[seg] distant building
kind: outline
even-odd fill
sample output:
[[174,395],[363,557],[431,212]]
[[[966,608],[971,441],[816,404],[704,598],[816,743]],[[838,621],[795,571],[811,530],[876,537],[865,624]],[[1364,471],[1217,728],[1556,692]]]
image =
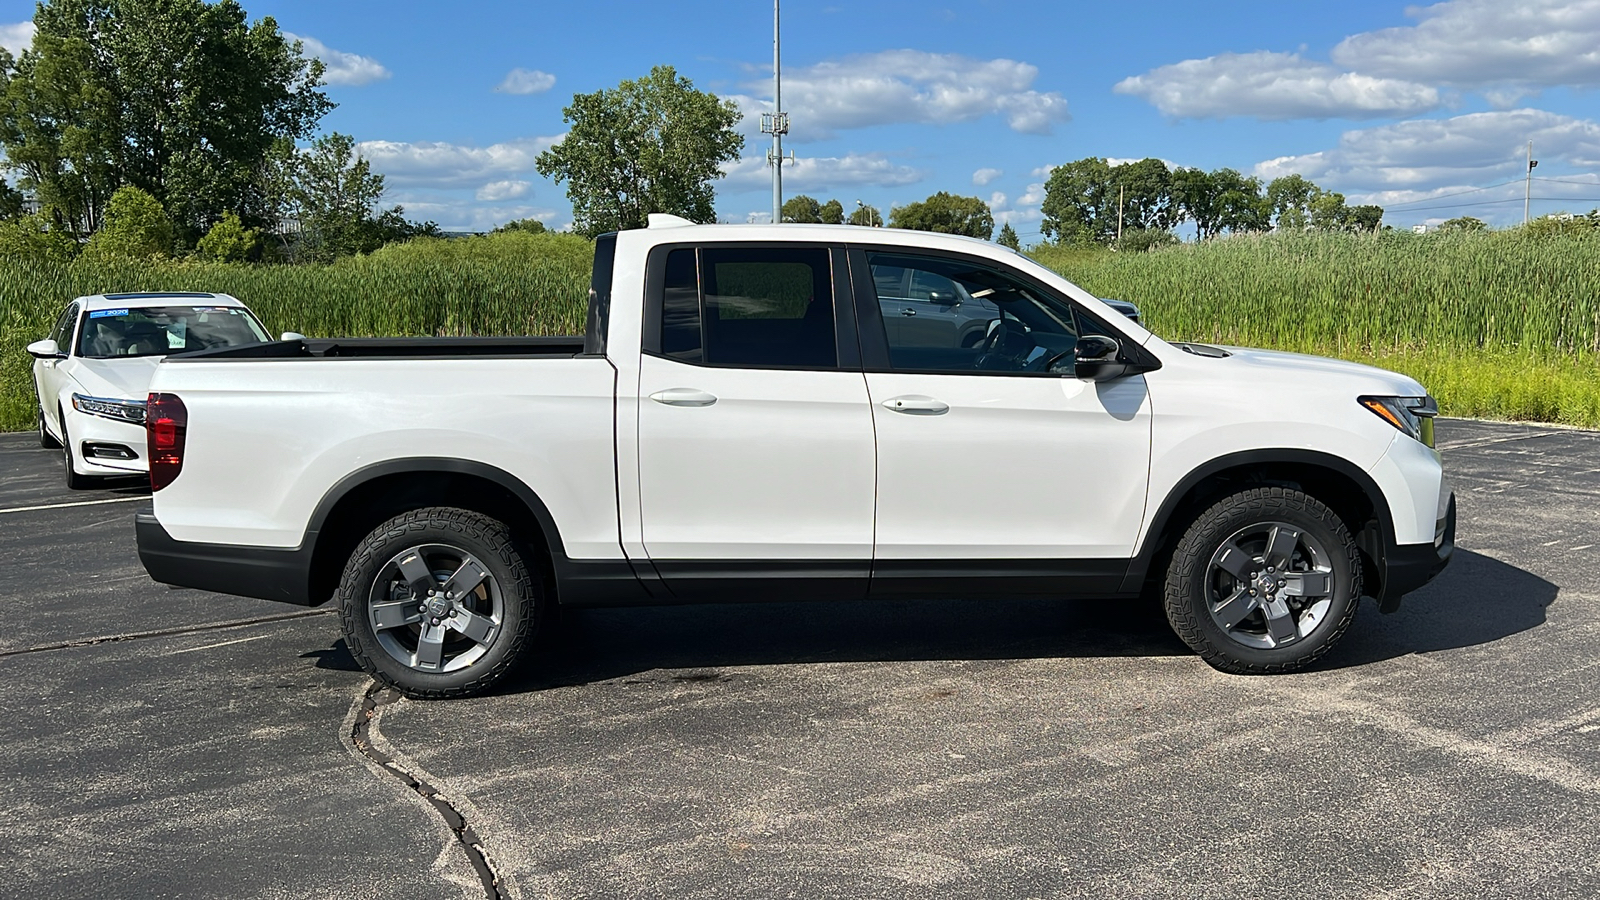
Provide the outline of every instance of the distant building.
[[1412,226],[1412,232],[1416,234],[1426,234],[1429,230],[1427,224],[1419,224]]

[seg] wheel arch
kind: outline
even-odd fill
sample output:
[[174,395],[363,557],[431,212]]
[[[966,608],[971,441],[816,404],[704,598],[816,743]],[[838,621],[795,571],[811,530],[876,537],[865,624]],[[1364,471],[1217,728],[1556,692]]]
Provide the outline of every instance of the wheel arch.
[[1184,476],[1168,494],[1154,516],[1122,587],[1126,591],[1141,591],[1152,577],[1160,578],[1164,559],[1197,515],[1222,496],[1245,487],[1267,485],[1294,486],[1327,505],[1345,522],[1360,550],[1365,595],[1381,596],[1387,550],[1396,545],[1392,511],[1380,487],[1369,474],[1342,457],[1311,450],[1287,448],[1241,451],[1208,461]]
[[556,596],[556,562],[565,559],[564,545],[554,519],[538,494],[517,477],[497,467],[470,460],[426,457],[388,460],[360,468],[341,479],[322,499],[308,524],[307,541],[311,549],[307,582],[311,606],[325,602],[336,591],[346,560],[359,541],[381,523],[406,511],[431,506],[448,506],[472,510],[502,521],[540,558],[547,596]]

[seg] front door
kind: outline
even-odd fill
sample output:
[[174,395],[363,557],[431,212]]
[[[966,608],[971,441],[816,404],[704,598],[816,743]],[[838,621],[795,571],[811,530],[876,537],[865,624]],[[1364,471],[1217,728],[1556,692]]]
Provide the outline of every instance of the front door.
[[675,594],[702,599],[756,571],[771,572],[776,564],[793,577],[768,581],[763,590],[776,599],[788,587],[813,591],[818,581],[835,586],[834,596],[864,595],[872,551],[875,468],[872,413],[856,350],[853,318],[841,343],[836,306],[848,297],[847,281],[835,292],[835,268],[844,269],[842,251],[788,244],[779,246],[661,248],[648,300],[660,313],[647,318],[646,350],[641,357],[638,434],[641,517],[645,552]]
[[1069,359],[1083,330],[1110,331],[1067,300],[990,263],[958,257],[867,251],[852,257],[872,271],[903,269],[926,281],[945,279],[959,288],[964,304],[995,309],[974,342],[960,330],[888,331],[862,317],[862,342],[882,341],[888,364],[869,365],[867,378],[877,436],[879,477],[873,592],[959,590],[963,574],[982,579],[1005,577],[1032,591],[1115,590],[1137,543],[1146,498],[1151,436],[1150,403],[1143,375],[1095,384],[1047,371],[1052,359]]

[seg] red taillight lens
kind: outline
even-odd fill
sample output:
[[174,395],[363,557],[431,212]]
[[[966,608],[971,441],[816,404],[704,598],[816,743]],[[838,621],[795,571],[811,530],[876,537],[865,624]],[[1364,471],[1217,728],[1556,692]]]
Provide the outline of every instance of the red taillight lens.
[[149,393],[147,400],[146,415],[147,451],[152,491],[159,491],[178,477],[182,469],[187,423],[187,410],[180,398],[175,394]]

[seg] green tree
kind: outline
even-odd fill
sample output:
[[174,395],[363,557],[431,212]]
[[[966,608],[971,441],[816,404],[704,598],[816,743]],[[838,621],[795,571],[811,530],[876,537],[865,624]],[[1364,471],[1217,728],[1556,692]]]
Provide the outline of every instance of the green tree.
[[[384,176],[371,171],[370,162],[356,152],[353,138],[337,132],[316,140],[308,150],[296,154],[286,164],[292,167],[289,194],[294,219],[298,222],[300,243],[296,252],[311,259],[324,261],[340,256],[371,252],[403,230],[394,220],[401,208],[380,212],[379,205],[384,189]],[[391,217],[387,223],[379,223],[385,214]]]
[[1439,224],[1437,228],[1438,232],[1479,232],[1488,230],[1487,223],[1480,219],[1470,216],[1462,216],[1447,220]]
[[1120,208],[1120,220],[1124,229],[1151,230],[1167,230],[1174,224],[1171,200],[1171,173],[1162,159],[1147,158],[1142,160],[1110,167],[1110,182],[1104,196],[1109,207],[1106,212],[1107,219]]
[[656,66],[646,78],[623,82],[615,89],[575,95],[572,104],[563,110],[563,120],[572,126],[564,139],[538,156],[535,167],[540,174],[565,184],[574,212],[574,230],[589,237],[612,230],[645,226],[648,213],[668,213],[703,222],[715,220],[712,181],[723,176],[721,165],[736,160],[745,140],[734,128],[741,116],[735,103],[695,89],[689,79],[679,77],[671,66]]
[[17,219],[24,215],[25,195],[4,181],[0,179],[0,221]]
[[213,225],[198,242],[196,248],[197,255],[204,259],[227,262],[242,262],[256,258],[261,251],[261,237],[257,230],[245,227],[238,216],[230,212]]
[[796,195],[783,203],[781,210],[782,222],[806,224],[821,223],[821,205],[817,200],[806,195]]
[[1384,209],[1377,205],[1360,205],[1347,208],[1347,215],[1344,227],[1349,230],[1360,232],[1375,232],[1379,230],[1384,213]]
[[525,218],[508,222],[493,229],[493,233],[520,232],[535,234],[543,234],[549,230],[542,221],[532,218]]
[[848,224],[857,226],[882,227],[884,223],[883,217],[877,208],[862,204],[858,200],[858,206],[856,210],[852,211],[847,220]]
[[63,263],[71,261],[79,252],[79,246],[76,240],[63,230],[53,227],[52,217],[47,211],[0,222],[0,259]]
[[1309,206],[1312,226],[1319,230],[1343,230],[1346,226],[1350,215],[1343,193],[1325,191],[1314,197]]
[[1158,228],[1127,229],[1115,245],[1116,249],[1123,252],[1145,252],[1178,243],[1178,238],[1170,230]]
[[97,230],[113,192],[126,183],[151,194],[173,216],[186,242],[199,234],[201,226],[232,210],[251,223],[263,220],[262,199],[256,188],[258,169],[276,140],[306,138],[333,105],[321,91],[323,65],[303,57],[300,45],[286,40],[271,17],[250,23],[237,0],[47,0],[36,7],[34,43],[11,68],[0,107],[0,136],[9,166],[20,173],[22,186],[37,191],[40,201],[61,210],[68,225],[83,234]]
[[1044,216],[1040,233],[1061,243],[1103,243],[1115,235],[1115,220],[1107,222],[1108,194],[1111,190],[1111,168],[1104,158],[1090,157],[1054,167],[1046,183],[1044,200],[1041,209]]
[[1303,230],[1311,224],[1310,207],[1312,202],[1324,192],[1316,185],[1298,174],[1292,174],[1274,179],[1267,185],[1266,196],[1275,218],[1276,227],[1282,230]]
[[1223,168],[1210,173],[1210,183],[1215,195],[1218,229],[1237,233],[1244,232],[1263,232],[1271,229],[1272,211],[1269,201],[1263,194],[1260,178],[1247,177],[1232,168]]
[[90,240],[84,250],[86,255],[97,257],[126,257],[141,258],[170,256],[174,245],[174,226],[160,202],[148,192],[130,185],[120,188],[114,192],[106,208],[104,225]]
[[999,245],[1007,247],[1013,250],[1020,251],[1021,248],[1017,233],[1013,229],[1009,222],[1003,225],[999,235],[996,241]]
[[843,205],[836,199],[831,199],[826,203],[821,205],[819,212],[819,221],[825,224],[843,224],[844,220]]
[[988,241],[993,236],[994,220],[988,205],[978,198],[954,195],[940,191],[924,200],[891,210],[889,227],[969,236]]

